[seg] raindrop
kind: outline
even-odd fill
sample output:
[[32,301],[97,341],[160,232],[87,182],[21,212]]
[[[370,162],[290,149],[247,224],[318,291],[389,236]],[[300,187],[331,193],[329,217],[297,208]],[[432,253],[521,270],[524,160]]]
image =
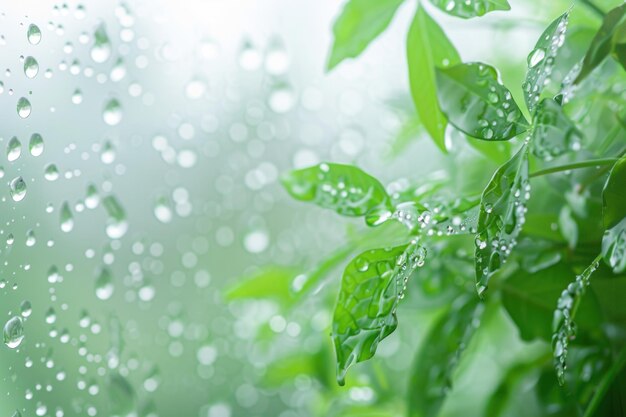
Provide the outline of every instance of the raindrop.
[[103,204],[109,217],[106,226],[106,233],[109,238],[114,239],[118,239],[124,236],[128,228],[128,224],[126,220],[126,213],[115,196],[108,196],[103,199]]
[[43,153],[44,149],[44,143],[43,139],[41,135],[37,133],[33,133],[30,138],[29,146],[29,150],[31,154],[31,155],[36,157],[41,155]]
[[20,314],[25,318],[30,316],[32,312],[32,306],[30,302],[31,301],[26,300],[21,303],[20,308]]
[[28,99],[24,98],[26,97],[22,97],[18,100],[17,105],[17,111],[18,115],[22,118],[28,118],[31,113],[31,104]]
[[114,288],[112,280],[112,275],[109,269],[103,266],[96,280],[95,287],[96,296],[101,300],[108,300],[112,295],[114,291]]
[[35,45],[39,44],[41,40],[42,36],[41,32],[38,26],[34,24],[30,24],[27,31],[27,38],[30,44]]
[[59,172],[57,167],[55,164],[51,163],[46,166],[44,170],[44,178],[49,181],[53,181],[57,180],[59,176]]
[[94,34],[94,43],[91,49],[90,54],[92,59],[97,63],[102,63],[108,60],[111,54],[111,44],[108,35],[107,35],[104,23],[101,23],[97,28]]
[[35,78],[38,73],[39,69],[39,66],[37,61],[34,57],[30,56],[29,56],[25,58],[24,65],[24,73],[29,79]]
[[20,157],[21,153],[21,143],[18,138],[14,136],[10,140],[7,146],[7,158],[9,162],[12,162],[16,160]]
[[13,200],[17,202],[23,200],[26,194],[26,184],[21,176],[14,178],[10,183],[10,193]]
[[103,119],[105,123],[111,126],[114,126],[120,123],[123,115],[121,106],[120,102],[116,99],[110,99],[105,105],[103,113]]
[[60,212],[60,226],[62,231],[67,233],[73,229],[74,225],[74,219],[69,205],[67,201],[65,201],[62,206]]
[[18,348],[22,342],[24,338],[23,319],[19,316],[14,316],[6,322],[3,331],[3,338],[5,345],[12,349]]
[[533,68],[539,64],[544,58],[546,54],[545,50],[541,48],[537,48],[530,53],[527,59],[528,65],[531,68]]

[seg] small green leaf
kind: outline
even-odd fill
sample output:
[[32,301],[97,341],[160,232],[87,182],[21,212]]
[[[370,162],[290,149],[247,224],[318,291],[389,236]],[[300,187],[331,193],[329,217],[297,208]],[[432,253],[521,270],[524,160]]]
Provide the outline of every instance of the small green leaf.
[[583,296],[590,283],[591,274],[598,268],[601,256],[598,256],[589,267],[576,277],[575,281],[571,282],[562,292],[557,302],[557,306],[553,316],[553,326],[552,345],[554,360],[554,364],[558,380],[560,385],[564,385],[565,377],[566,362],[569,340],[576,336],[576,326],[574,322],[575,317]]
[[476,289],[481,296],[487,288],[489,280],[494,273],[499,270],[516,244],[525,219],[526,203],[530,196],[530,185],[528,179],[528,148],[525,144],[514,156],[497,170],[482,194],[477,230],[475,256],[476,280]]
[[603,204],[603,219],[605,228],[609,229],[619,223],[626,217],[626,156],[622,156],[615,164],[611,170],[608,178],[604,186],[602,194]]
[[575,125],[564,112],[562,107],[553,99],[544,99],[537,107],[533,119],[533,124],[531,136],[531,148],[534,155],[547,161],[559,156],[569,151],[576,151],[581,148],[582,134]]
[[432,4],[441,10],[451,15],[465,19],[482,16],[493,11],[506,11],[510,10],[510,6],[507,0],[429,0]]
[[460,56],[441,28],[427,13],[423,7],[418,7],[407,36],[407,57],[410,87],[413,100],[418,114],[424,126],[436,144],[442,151],[446,152],[445,139],[446,119],[440,110],[438,100],[435,68],[460,63]]
[[496,69],[488,65],[480,63],[467,63],[444,69],[437,69],[438,96],[442,111],[447,116],[450,123],[463,132],[475,138],[486,140],[507,140],[522,133],[528,129],[528,124],[518,106],[512,98],[510,91],[499,82]]
[[373,40],[383,32],[390,23],[396,11],[404,0],[347,0],[342,12],[335,22],[333,28],[334,40],[327,66],[327,70],[331,70],[346,58],[354,58],[361,54]]
[[626,4],[622,4],[608,12],[605,16],[602,25],[596,34],[583,59],[582,65],[579,72],[574,80],[574,84],[578,84],[590,74],[594,69],[600,65],[609,54],[613,51],[614,45],[614,36],[617,30],[626,23]]
[[626,216],[620,222],[611,228],[605,231],[602,241],[602,255],[606,263],[612,268],[615,273],[620,273],[626,271]]
[[390,199],[381,183],[377,180],[356,167],[347,165],[323,163],[313,167],[292,171],[282,178],[282,183],[292,197],[301,201],[312,202],[321,207],[333,210],[342,215],[349,216],[363,216],[377,209],[382,209],[381,216],[391,209]]
[[467,346],[477,327],[481,316],[484,310],[484,305],[474,296],[463,295],[453,302],[451,308],[434,323],[426,336],[422,346],[416,354],[410,376],[408,392],[408,417],[437,417],[451,385],[452,374],[458,364],[463,348]]
[[563,14],[553,21],[542,34],[533,49],[527,57],[528,68],[525,80],[522,85],[524,96],[528,109],[532,113],[545,86],[549,81],[558,51],[563,44],[569,16],[569,11]]
[[373,249],[360,254],[348,264],[343,274],[341,288],[333,317],[332,332],[337,358],[337,380],[340,385],[344,384],[346,371],[351,364],[367,360],[374,356],[379,342],[391,334],[397,326],[396,310],[399,301],[403,298],[407,280],[416,268],[422,266],[426,255],[425,249],[416,242],[388,249]]

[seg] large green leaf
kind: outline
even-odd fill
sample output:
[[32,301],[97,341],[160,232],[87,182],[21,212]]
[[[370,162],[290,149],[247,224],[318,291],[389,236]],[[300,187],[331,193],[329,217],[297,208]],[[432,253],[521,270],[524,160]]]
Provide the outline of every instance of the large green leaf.
[[404,0],[347,0],[342,12],[335,22],[333,28],[334,40],[331,53],[327,65],[327,69],[331,70],[346,58],[354,58],[363,52],[369,44],[373,40],[384,31],[391,21],[397,9]]
[[416,242],[388,249],[373,249],[360,254],[348,264],[343,274],[341,288],[333,316],[332,332],[337,358],[337,379],[340,385],[344,384],[346,371],[351,364],[367,360],[374,356],[379,342],[392,333],[397,326],[396,310],[399,302],[403,297],[408,278],[416,268],[423,264],[426,253],[425,249]]
[[430,0],[431,3],[443,11],[451,15],[467,19],[470,18],[482,16],[487,13],[500,10],[505,11],[510,10],[510,6],[507,0]]
[[408,417],[436,417],[446,397],[446,393],[450,389],[452,373],[459,360],[462,350],[468,343],[478,325],[484,306],[476,297],[463,295],[455,300],[450,309],[433,324],[422,345],[416,354],[410,376],[407,398],[408,402]]
[[483,63],[466,63],[443,69],[437,69],[437,91],[440,106],[450,123],[463,132],[475,138],[486,140],[507,140],[527,130],[528,124],[511,95],[510,91],[500,83],[496,69]]
[[[526,341],[531,341],[538,339],[550,342],[552,338],[552,329],[551,324],[554,311],[554,304],[571,280],[573,273],[570,267],[564,263],[558,263],[542,270],[530,272],[520,267],[504,281],[500,287],[502,291],[502,303],[507,312],[519,330],[521,338]],[[579,328],[591,331],[599,331],[598,323],[602,320],[595,297],[586,297],[580,305]]]
[[460,63],[460,56],[441,28],[427,13],[423,7],[418,7],[407,36],[407,57],[410,87],[413,100],[418,114],[424,126],[434,141],[441,150],[446,151],[445,140],[446,119],[440,110],[438,100],[435,68]]
[[539,98],[545,86],[549,81],[558,51],[563,44],[568,22],[569,11],[554,20],[542,34],[527,59],[528,68],[525,80],[522,85],[525,100],[528,108],[532,113],[535,107],[539,102]]
[[292,197],[301,201],[312,202],[324,208],[331,209],[342,215],[349,216],[363,216],[372,210],[382,208],[391,209],[390,199],[381,183],[358,168],[353,166],[338,164],[323,163],[313,167],[292,171],[282,178],[282,183]]
[[614,45],[614,36],[617,29],[621,30],[626,22],[626,3],[609,11],[605,16],[602,25],[596,34],[583,59],[582,65],[579,72],[574,80],[574,84],[578,84],[590,74],[594,69],[600,65],[609,54],[613,51]]
[[497,170],[482,194],[477,230],[475,256],[476,280],[476,287],[480,296],[487,288],[489,280],[494,273],[498,271],[516,244],[525,219],[526,203],[530,196],[530,185],[528,179],[528,148],[525,144],[514,156]]
[[545,160],[550,160],[563,154],[569,151],[576,151],[580,149],[581,145],[582,135],[575,125],[564,112],[562,107],[554,99],[544,99],[537,107],[533,119],[533,124],[531,136],[531,149],[535,155]]
[[552,338],[552,345],[554,360],[554,364],[559,384],[563,385],[565,380],[565,372],[569,341],[576,335],[576,327],[574,320],[582,300],[587,288],[590,284],[590,280],[591,274],[599,267],[600,255],[583,272],[563,290],[557,301],[557,307],[554,312],[552,326],[553,333]]

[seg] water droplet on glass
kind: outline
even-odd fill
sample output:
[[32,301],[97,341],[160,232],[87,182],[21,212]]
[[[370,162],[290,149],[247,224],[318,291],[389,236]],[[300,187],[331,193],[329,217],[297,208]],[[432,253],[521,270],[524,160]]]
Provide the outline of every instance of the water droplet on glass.
[[41,155],[43,153],[44,149],[44,143],[43,139],[41,135],[37,133],[33,133],[30,138],[29,146],[29,150],[31,154],[31,155],[36,157]]
[[28,118],[31,113],[31,104],[28,99],[24,98],[26,97],[22,97],[18,100],[17,105],[17,111],[18,115],[22,118]]
[[60,212],[60,226],[62,231],[67,233],[71,231],[74,226],[74,222],[73,215],[71,211],[70,207],[67,201],[63,203]]
[[115,125],[119,124],[123,116],[122,109],[120,102],[116,99],[110,99],[105,105],[103,113],[103,119],[105,123],[111,126],[115,126]]
[[30,302],[31,301],[26,300],[21,303],[20,308],[20,314],[25,318],[30,316],[32,312],[32,306]]
[[27,38],[30,44],[35,45],[39,44],[41,40],[42,36],[41,32],[38,26],[34,24],[30,24],[27,31]]
[[14,316],[6,322],[3,331],[3,338],[5,345],[12,349],[18,348],[22,342],[24,338],[23,319],[19,316]]
[[96,280],[95,287],[96,296],[101,300],[108,300],[112,295],[114,291],[114,286],[112,280],[112,275],[109,269],[103,266]]
[[111,44],[108,36],[106,30],[104,23],[101,23],[98,27],[94,33],[94,43],[91,49],[90,54],[92,59],[97,63],[102,63],[108,60],[111,54]]
[[35,78],[38,73],[39,69],[39,66],[37,61],[34,57],[30,56],[29,56],[25,58],[24,65],[24,73],[29,79]]
[[13,179],[10,183],[10,193],[13,200],[17,202],[23,200],[26,194],[26,184],[21,176],[20,176]]
[[124,236],[128,228],[128,224],[126,220],[126,215],[124,210],[115,196],[108,196],[103,199],[103,204],[109,217],[106,226],[106,233],[109,238],[114,239],[118,239]]
[[46,166],[44,170],[44,178],[49,181],[53,181],[57,180],[59,176],[59,172],[57,167],[55,164],[51,163]]
[[18,138],[14,136],[10,140],[7,146],[7,157],[8,161],[12,162],[16,160],[20,157],[21,153],[21,143]]

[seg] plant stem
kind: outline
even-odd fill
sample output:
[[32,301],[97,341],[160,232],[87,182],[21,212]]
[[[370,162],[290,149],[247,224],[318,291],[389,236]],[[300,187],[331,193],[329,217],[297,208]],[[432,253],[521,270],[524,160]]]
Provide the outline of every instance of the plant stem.
[[601,403],[611,384],[624,367],[626,364],[626,348],[620,352],[613,365],[603,377],[598,386],[584,413],[584,417],[591,417]]
[[530,178],[549,174],[559,172],[575,169],[591,167],[605,165],[611,165],[618,161],[618,158],[604,158],[602,159],[597,159],[577,162],[548,168],[531,173],[529,176]]
[[603,10],[601,9],[590,0],[580,0],[581,3],[585,5],[596,13],[599,17],[604,18],[605,14]]

